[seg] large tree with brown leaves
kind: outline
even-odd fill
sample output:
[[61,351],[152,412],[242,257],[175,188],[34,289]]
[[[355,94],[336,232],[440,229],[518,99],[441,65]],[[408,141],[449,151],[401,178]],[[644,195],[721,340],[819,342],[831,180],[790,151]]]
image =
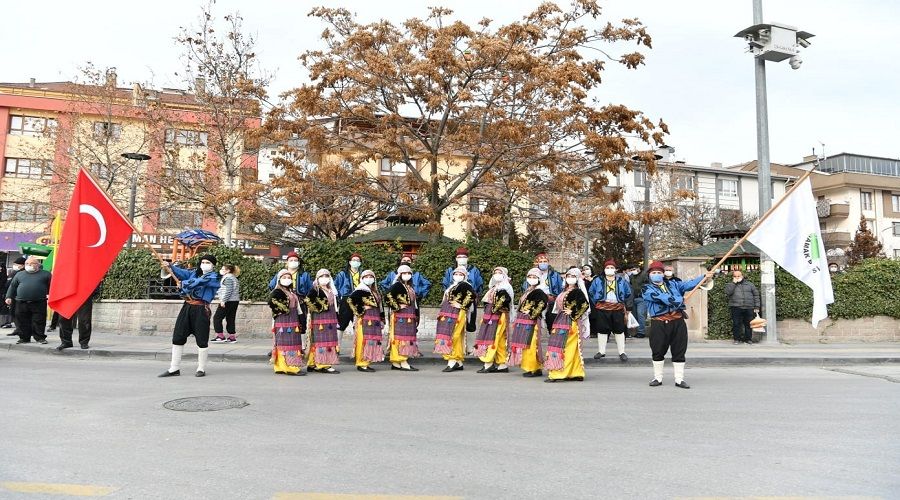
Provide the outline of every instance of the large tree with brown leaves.
[[[538,205],[537,215],[552,213],[563,229],[597,218],[592,209],[604,207],[605,172],[615,172],[632,157],[634,150],[661,143],[667,126],[621,104],[599,104],[590,97],[597,90],[609,60],[633,69],[643,64],[644,58],[638,51],[614,57],[607,54],[627,43],[649,48],[652,40],[638,19],[626,19],[616,24],[601,22],[601,10],[595,0],[575,0],[566,10],[553,3],[544,3],[518,21],[497,27],[487,18],[472,26],[454,18],[451,9],[433,7],[425,19],[411,18],[398,24],[385,20],[363,25],[346,9],[320,7],[309,14],[328,25],[322,36],[327,48],[305,52],[300,58],[312,80],[288,93],[289,103],[271,114],[272,126],[301,134],[313,151],[338,152],[355,172],[347,178],[366,181],[381,203],[387,202],[407,211],[418,212],[435,238],[442,234],[441,218],[448,208],[461,205],[470,193],[482,186],[487,190],[510,178],[530,188],[522,196]],[[405,167],[405,179],[365,172],[361,164],[386,158]],[[576,207],[572,199],[587,201]]]

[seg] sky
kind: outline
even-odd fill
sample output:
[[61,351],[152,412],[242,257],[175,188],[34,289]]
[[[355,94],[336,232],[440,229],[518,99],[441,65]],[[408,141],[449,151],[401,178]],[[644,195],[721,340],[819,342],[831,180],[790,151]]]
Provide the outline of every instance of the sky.
[[[842,152],[900,158],[900,63],[894,31],[900,22],[900,0],[764,0],[764,21],[788,24],[814,34],[811,47],[802,50],[803,65],[793,71],[786,62],[767,64],[771,161],[794,164],[813,151],[830,155]],[[643,67],[631,71],[612,63],[596,96],[602,102],[623,104],[665,121],[671,129],[666,144],[675,148],[674,157],[699,166],[718,161],[728,166],[757,158],[753,60],[734,34],[752,24],[752,0],[600,0],[605,12],[601,22],[637,16],[648,28],[654,42]],[[5,22],[0,34],[0,82],[71,80],[87,60],[99,67],[115,66],[123,87],[136,82],[152,82],[155,87],[185,87],[175,74],[181,69],[180,51],[173,39],[181,26],[192,24],[205,0],[158,0],[151,2],[45,0],[40,2],[4,2],[0,9]],[[306,15],[314,5],[340,6],[358,14],[363,23],[385,18],[395,22],[427,15],[427,6],[450,6],[462,20],[473,24],[485,16],[503,24],[518,19],[540,3],[535,0],[500,1],[470,0],[386,1],[337,1],[217,0],[215,11],[221,14],[237,10],[244,17],[245,28],[256,35],[261,66],[274,74],[272,95],[301,84],[306,76],[296,57],[304,51],[323,47],[319,37],[325,25]]]

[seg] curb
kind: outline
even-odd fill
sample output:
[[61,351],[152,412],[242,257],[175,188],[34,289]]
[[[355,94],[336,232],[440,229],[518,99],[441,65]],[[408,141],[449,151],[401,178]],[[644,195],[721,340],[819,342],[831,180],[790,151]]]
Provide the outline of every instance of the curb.
[[[689,352],[686,361],[689,367],[767,366],[779,367],[794,366],[814,366],[818,367],[866,364],[883,364],[900,363],[900,356],[823,356],[819,355],[799,356],[752,357],[748,356],[703,356],[691,357]],[[170,361],[169,350],[149,351],[96,349],[82,350],[74,347],[60,352],[53,347],[37,344],[9,344],[5,347],[0,346],[0,350],[14,351],[82,359],[125,359]],[[651,357],[644,355],[630,356],[628,362],[621,362],[613,354],[610,358],[599,360],[587,357],[584,361],[586,367],[609,367],[624,368],[638,366],[645,367],[651,365]],[[258,363],[268,363],[269,357],[263,354],[210,353],[209,360],[215,362]],[[439,356],[427,355],[413,360],[413,364],[430,366],[442,365],[446,362]],[[354,365],[354,359],[349,356],[340,356],[341,365]],[[475,365],[482,363],[477,357],[466,356],[465,363]],[[196,354],[185,353],[183,359],[187,361],[196,360]]]

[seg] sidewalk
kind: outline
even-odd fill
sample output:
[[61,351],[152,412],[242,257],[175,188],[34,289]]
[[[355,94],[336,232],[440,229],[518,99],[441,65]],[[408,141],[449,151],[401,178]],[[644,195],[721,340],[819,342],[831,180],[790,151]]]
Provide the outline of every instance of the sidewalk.
[[[777,344],[734,345],[729,341],[690,342],[686,356],[689,366],[764,365],[789,366],[833,366],[857,364],[900,363],[900,344],[890,343],[856,344],[807,344],[799,345]],[[74,337],[75,347],[60,352],[55,349],[59,344],[58,332],[49,332],[47,345],[33,343],[16,345],[17,337],[6,336],[12,329],[1,329],[0,334],[0,352],[13,351],[84,358],[118,358],[169,361],[171,351],[170,337],[122,335],[109,332],[93,332],[89,350],[78,348],[77,331]],[[626,342],[627,363],[619,361],[615,344],[611,339],[607,347],[607,357],[597,361],[592,357],[597,351],[597,339],[591,338],[584,342],[583,353],[587,366],[645,366],[650,364],[651,356],[647,339],[630,339]],[[239,338],[239,342],[232,344],[211,343],[209,360],[213,361],[242,362],[268,362],[267,352],[273,347],[270,339]],[[431,340],[423,340],[419,345],[425,357],[414,360],[414,364],[444,364],[443,358],[431,353]],[[342,340],[342,363],[351,365],[352,341],[349,332]],[[196,358],[196,349],[193,339],[188,339],[185,359]],[[474,339],[474,333],[467,336],[470,347]],[[470,356],[466,361],[475,364],[480,362]]]

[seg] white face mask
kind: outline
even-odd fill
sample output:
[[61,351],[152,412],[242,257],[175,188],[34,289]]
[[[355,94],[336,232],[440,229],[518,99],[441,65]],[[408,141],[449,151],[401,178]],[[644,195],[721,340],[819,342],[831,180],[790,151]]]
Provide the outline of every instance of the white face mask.
[[357,260],[352,260],[348,262],[350,266],[353,270],[357,269],[361,266],[361,262]]
[[404,281],[408,281],[411,280],[412,274],[410,273],[402,273],[401,275],[401,279]]
[[502,275],[494,275],[492,278],[492,285],[497,285],[503,282],[504,281]]
[[615,274],[615,269],[613,268],[605,268],[604,270],[604,274],[607,276],[614,276]]
[[327,276],[322,276],[317,279],[318,284],[323,287],[328,285],[331,281],[331,278]]
[[454,274],[452,277],[453,281],[456,283],[462,282],[464,280],[464,276],[458,275],[459,274]]
[[743,277],[734,277],[733,280],[734,283],[738,283],[742,281],[743,281]]
[[578,281],[579,280],[575,277],[570,276],[566,278],[566,283],[569,285],[575,285]]
[[371,286],[375,283],[375,279],[371,277],[367,277],[362,280],[362,282],[367,286]]
[[24,270],[29,273],[33,273],[37,271],[37,266],[35,265],[25,265]]
[[289,278],[284,278],[280,279],[280,283],[281,285],[286,287],[290,287],[293,283],[292,279],[288,277]]
[[15,264],[17,265],[13,265],[13,270],[17,271],[21,271],[23,268],[23,266],[21,265]]
[[203,273],[207,273],[212,271],[213,269],[213,264],[209,263],[201,263],[200,268],[203,272]]
[[664,274],[667,277],[672,277],[674,274],[674,272],[672,271],[665,271]]
[[289,260],[287,263],[287,268],[291,270],[295,270],[299,268],[299,261],[293,260]]
[[468,258],[466,257],[458,257],[456,260],[459,266],[467,266],[468,260]]
[[537,286],[539,282],[539,278],[529,277],[527,279],[527,283],[531,286]]

